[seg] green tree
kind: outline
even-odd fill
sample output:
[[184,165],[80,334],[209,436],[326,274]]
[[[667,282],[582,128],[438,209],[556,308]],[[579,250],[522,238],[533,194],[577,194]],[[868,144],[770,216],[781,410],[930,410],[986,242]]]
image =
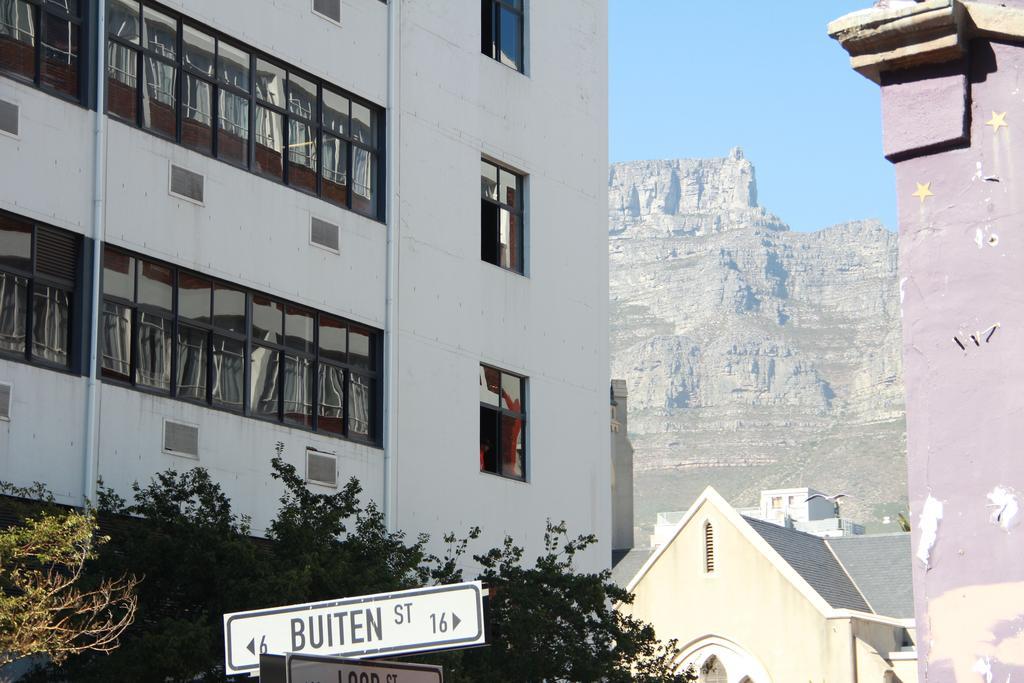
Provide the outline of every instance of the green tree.
[[118,648],[120,635],[133,621],[136,611],[136,579],[127,573],[116,579],[103,579],[93,582],[82,579],[88,563],[96,559],[97,551],[108,539],[97,534],[97,525],[93,511],[76,512],[57,509],[42,488],[23,489],[4,484],[0,488],[3,492],[24,497],[43,497],[43,509],[30,514],[28,506],[22,506],[27,515],[21,524],[0,531],[0,665],[28,656],[42,655],[59,664],[70,656],[89,651],[106,653]]
[[[277,515],[267,531],[267,539],[252,539],[248,520],[232,512],[229,499],[204,469],[161,473],[146,487],[135,485],[131,505],[104,489],[101,521],[116,527],[104,571],[129,570],[146,577],[140,588],[138,622],[122,636],[122,647],[106,657],[86,656],[36,672],[37,681],[107,681],[111,680],[224,681],[222,615],[228,612],[396,590],[463,579],[460,567],[480,529],[472,529],[466,538],[446,535],[448,550],[442,558],[427,554],[425,535],[408,542],[404,534],[387,530],[382,513],[372,504],[361,505],[359,484],[354,479],[335,493],[314,493],[293,467],[282,460],[280,443],[273,461],[274,477],[285,486]],[[531,567],[523,566],[523,551],[508,538],[503,546],[474,557],[482,571],[478,577],[496,591],[490,600],[494,641],[492,646],[432,656],[446,667],[446,679],[455,683],[471,681],[639,681],[664,683],[691,680],[672,673],[675,644],[661,645],[651,627],[613,610],[614,602],[628,602],[632,597],[609,582],[609,573],[578,574],[573,567],[574,556],[594,542],[593,536],[570,539],[563,525],[549,525],[545,554]]]

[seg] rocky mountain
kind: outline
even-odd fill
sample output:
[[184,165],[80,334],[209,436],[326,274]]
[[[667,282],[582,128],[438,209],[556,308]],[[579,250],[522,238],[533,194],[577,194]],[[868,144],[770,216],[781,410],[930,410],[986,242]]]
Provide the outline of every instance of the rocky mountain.
[[684,509],[708,483],[739,505],[755,504],[760,488],[812,485],[824,491],[851,494],[843,513],[870,525],[905,508],[905,448],[896,235],[876,221],[849,222],[810,233],[792,232],[782,220],[758,205],[754,166],[736,148],[726,158],[615,163],[609,172],[609,231],[612,377],[626,379],[629,391],[629,429],[635,452],[637,525],[650,526],[656,511]]

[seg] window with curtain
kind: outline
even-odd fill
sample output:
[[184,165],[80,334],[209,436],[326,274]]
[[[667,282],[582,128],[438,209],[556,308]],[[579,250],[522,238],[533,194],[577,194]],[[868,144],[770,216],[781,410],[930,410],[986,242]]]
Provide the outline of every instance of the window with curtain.
[[39,87],[66,98],[81,102],[81,0],[0,0],[0,73],[30,82]]

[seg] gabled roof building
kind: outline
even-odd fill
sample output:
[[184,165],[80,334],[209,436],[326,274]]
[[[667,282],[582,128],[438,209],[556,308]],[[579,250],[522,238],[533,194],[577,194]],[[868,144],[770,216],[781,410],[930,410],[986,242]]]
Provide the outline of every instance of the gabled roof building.
[[[622,605],[619,609],[653,624],[661,639],[676,639],[681,646],[680,669],[693,665],[704,682],[733,683],[785,683],[808,680],[840,683],[917,681],[911,577],[911,554],[908,534],[824,538],[766,521],[743,517],[709,486],[681,519],[663,545],[653,552],[626,585],[636,596],[633,605]],[[618,566],[625,570],[636,557],[636,552]]]

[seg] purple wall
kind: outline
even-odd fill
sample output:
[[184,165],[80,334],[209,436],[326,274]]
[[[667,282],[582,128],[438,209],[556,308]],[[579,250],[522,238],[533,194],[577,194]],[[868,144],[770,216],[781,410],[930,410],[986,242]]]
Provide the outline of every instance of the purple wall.
[[[896,162],[899,203],[900,261],[907,416],[910,501],[913,522],[915,602],[921,681],[1024,681],[1024,523],[1024,440],[1024,47],[977,40],[971,42],[967,62],[883,76],[883,109],[886,153]],[[987,125],[994,113],[1005,113],[1006,127]],[[1024,8],[1024,0],[1003,0],[999,4]]]

